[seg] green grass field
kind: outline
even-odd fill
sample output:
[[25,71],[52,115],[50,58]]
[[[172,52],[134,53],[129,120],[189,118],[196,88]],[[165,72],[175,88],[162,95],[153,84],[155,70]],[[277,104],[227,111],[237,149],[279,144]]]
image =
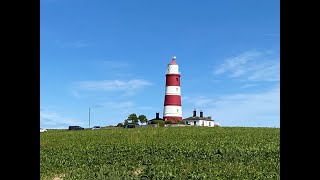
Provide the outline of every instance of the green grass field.
[[126,129],[122,128],[116,129],[87,130],[79,131],[49,131],[44,133],[40,133],[40,175],[41,179],[85,179],[89,180],[96,179],[109,179],[113,180],[120,179],[235,179],[239,180],[248,179],[280,179],[280,128],[264,128],[216,127],[212,128],[206,127],[168,127],[166,128],[140,128]]

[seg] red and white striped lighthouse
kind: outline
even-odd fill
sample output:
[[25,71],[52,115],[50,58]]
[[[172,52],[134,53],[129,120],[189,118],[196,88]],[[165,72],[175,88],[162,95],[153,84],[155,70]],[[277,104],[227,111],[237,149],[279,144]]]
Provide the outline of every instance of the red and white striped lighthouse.
[[181,101],[180,80],[180,75],[179,68],[175,61],[176,57],[174,56],[171,61],[168,65],[168,67],[166,75],[166,86],[165,93],[164,106],[163,119],[166,121],[172,121],[170,122],[175,123],[178,121],[182,121],[182,114]]

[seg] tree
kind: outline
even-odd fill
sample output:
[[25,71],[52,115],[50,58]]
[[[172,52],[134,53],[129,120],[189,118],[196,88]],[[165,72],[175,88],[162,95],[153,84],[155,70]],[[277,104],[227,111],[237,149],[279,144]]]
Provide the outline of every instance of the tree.
[[132,121],[132,123],[137,124],[138,124],[139,121],[137,116],[134,112],[133,114],[130,114],[127,119]]
[[143,124],[143,123],[147,123],[148,121],[147,117],[144,115],[139,115],[139,118],[138,116],[139,121]]

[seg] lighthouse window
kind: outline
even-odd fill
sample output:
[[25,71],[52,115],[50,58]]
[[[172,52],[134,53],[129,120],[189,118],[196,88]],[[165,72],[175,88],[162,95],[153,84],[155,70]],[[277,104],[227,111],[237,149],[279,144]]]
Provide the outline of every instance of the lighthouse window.
[[179,112],[178,108],[177,111],[178,112]]
[[178,92],[178,88],[176,88],[176,92]]
[[178,78],[175,79],[178,81]]

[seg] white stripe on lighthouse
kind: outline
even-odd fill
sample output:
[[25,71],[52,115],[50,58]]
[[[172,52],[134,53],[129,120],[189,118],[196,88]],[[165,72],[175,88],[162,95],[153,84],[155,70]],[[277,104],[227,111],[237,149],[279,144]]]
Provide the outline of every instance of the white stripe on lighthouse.
[[180,86],[166,86],[166,89],[165,94],[168,95],[180,95]]
[[182,117],[182,110],[181,106],[164,106],[164,117],[167,116],[173,116]]

